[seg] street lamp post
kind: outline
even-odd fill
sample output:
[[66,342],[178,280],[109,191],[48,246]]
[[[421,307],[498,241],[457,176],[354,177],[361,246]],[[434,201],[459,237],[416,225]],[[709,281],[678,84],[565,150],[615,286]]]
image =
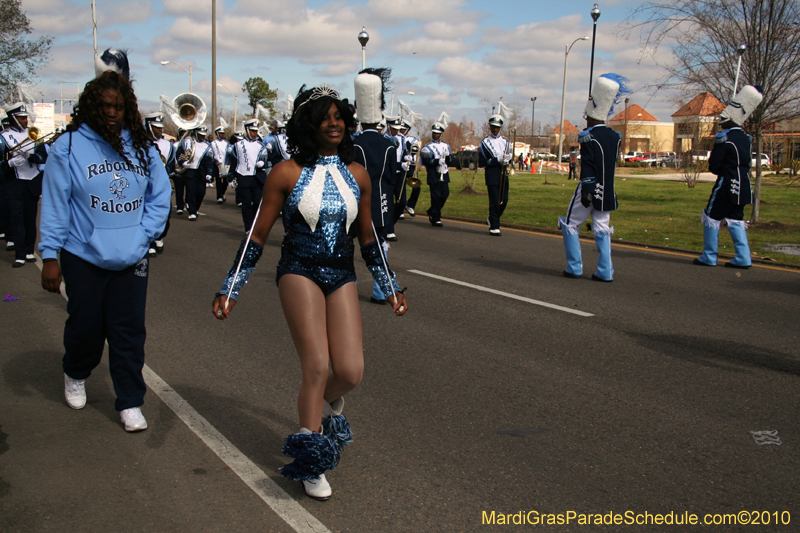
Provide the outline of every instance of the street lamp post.
[[747,49],[747,44],[741,44],[737,49],[738,60],[734,86],[733,93],[731,97],[731,101],[735,97],[738,87],[738,83],[742,58],[743,55]]
[[188,69],[178,62],[166,60],[167,61],[161,61],[160,64],[162,65],[166,65],[171,63],[175,64],[179,66],[185,71],[189,74],[190,80],[190,91],[189,91],[191,94],[193,88],[192,77],[192,66],[190,63]]
[[533,148],[533,143],[535,132],[534,134],[535,126],[535,102],[537,98],[538,97],[533,97],[531,98],[532,106],[532,116],[531,137],[531,151]]
[[217,84],[217,86],[221,87],[229,92],[235,99],[234,116],[233,125],[233,129],[234,133],[236,132],[237,118],[238,99],[238,95],[233,93],[230,89],[220,84]]
[[365,27],[362,25],[362,31],[358,35],[358,39],[362,47],[362,70],[366,68],[366,45],[369,40],[369,34],[365,31]]
[[590,97],[592,92],[593,78],[593,73],[594,55],[595,47],[596,29],[597,21],[601,13],[598,7],[598,4],[595,3],[593,8],[590,13],[593,20],[593,31],[592,42],[591,55],[590,70],[589,93]]
[[589,36],[583,36],[572,42],[569,46],[565,46],[565,60],[563,80],[562,91],[561,116],[559,127],[559,141],[558,158],[557,160],[560,165],[561,162],[562,152],[563,148],[564,126],[565,100],[566,83],[567,77],[568,56],[572,46],[579,41],[589,40]]

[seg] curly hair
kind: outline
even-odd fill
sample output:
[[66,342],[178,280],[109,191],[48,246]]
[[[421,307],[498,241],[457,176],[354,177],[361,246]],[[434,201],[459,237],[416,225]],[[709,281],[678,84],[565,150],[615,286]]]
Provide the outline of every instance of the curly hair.
[[150,177],[149,166],[151,162],[148,147],[154,143],[144,128],[142,118],[138,109],[137,99],[130,83],[124,76],[109,70],[86,84],[73,111],[72,123],[67,127],[67,131],[76,131],[84,123],[105,140],[129,165],[133,166],[122,144],[122,138],[109,127],[103,115],[103,93],[108,90],[115,90],[121,95],[124,103],[124,110],[123,127],[130,130],[136,157],[147,177]]
[[340,158],[346,165],[352,163],[354,159],[354,146],[350,133],[356,126],[352,108],[346,99],[340,100],[331,96],[325,96],[315,99],[309,100],[314,88],[308,90],[304,84],[300,89],[294,103],[294,112],[286,126],[287,144],[294,160],[304,167],[314,165],[317,160],[319,148],[316,139],[316,134],[332,103],[336,105],[345,124],[343,139],[338,147],[338,154]]

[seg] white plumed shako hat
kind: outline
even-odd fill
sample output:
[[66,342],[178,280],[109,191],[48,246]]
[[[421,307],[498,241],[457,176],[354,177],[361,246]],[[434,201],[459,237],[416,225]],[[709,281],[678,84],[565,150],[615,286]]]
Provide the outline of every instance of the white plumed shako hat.
[[610,73],[600,75],[592,88],[592,93],[587,102],[585,109],[586,117],[605,122],[623,95],[630,92],[627,87],[627,79],[617,74]]
[[495,114],[490,117],[488,122],[490,126],[493,126],[502,127],[504,123],[503,117],[499,114]]
[[377,124],[382,120],[385,107],[385,92],[388,90],[387,85],[392,70],[383,68],[377,69],[370,68],[362,70],[356,77],[354,81],[355,95],[355,103],[360,124]]
[[732,100],[728,106],[723,111],[720,116],[720,124],[730,120],[740,126],[744,124],[763,99],[763,94],[759,87],[750,85],[746,85],[741,90]]

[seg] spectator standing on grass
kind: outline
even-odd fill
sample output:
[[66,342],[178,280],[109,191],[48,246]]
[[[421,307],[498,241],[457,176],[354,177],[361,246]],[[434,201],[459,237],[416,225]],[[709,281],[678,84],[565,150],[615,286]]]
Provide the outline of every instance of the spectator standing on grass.
[[577,151],[573,148],[569,155],[569,171],[568,180],[578,179],[577,170]]
[[707,205],[702,214],[701,218],[704,230],[704,243],[702,255],[693,261],[695,265],[716,266],[720,225],[723,221],[728,228],[734,245],[735,257],[724,266],[747,269],[752,265],[748,239],[746,233],[747,224],[744,220],[744,206],[752,203],[753,199],[750,180],[751,154],[752,138],[742,130],[742,126],[762,101],[763,96],[760,88],[748,85],[742,89],[720,115],[720,126],[725,129],[716,135],[714,147],[709,158],[709,171],[718,176]]
[[592,217],[592,228],[599,253],[597,271],[591,276],[594,281],[612,282],[614,273],[611,258],[611,235],[614,229],[610,225],[610,213],[618,207],[614,186],[615,167],[621,138],[620,134],[604,124],[622,94],[628,93],[626,79],[616,74],[603,74],[598,78],[586,106],[587,128],[578,135],[581,153],[581,177],[569,206],[566,217],[559,217],[558,226],[562,231],[568,264],[562,275],[569,278],[579,278],[582,274],[582,263],[579,236],[580,228],[588,217]]

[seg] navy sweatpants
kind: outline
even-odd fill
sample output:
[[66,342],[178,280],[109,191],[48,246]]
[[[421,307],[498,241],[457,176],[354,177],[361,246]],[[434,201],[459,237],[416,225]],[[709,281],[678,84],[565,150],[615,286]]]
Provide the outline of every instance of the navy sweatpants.
[[146,388],[142,373],[144,363],[145,325],[145,311],[149,263],[146,256],[137,264],[120,271],[104,270],[63,249],[61,255],[61,268],[68,298],[67,310],[69,315],[65,325],[64,338],[65,354],[63,360],[63,371],[74,379],[86,379],[101,361],[105,341],[108,340],[110,373],[117,398],[114,408],[118,411],[143,405]]

